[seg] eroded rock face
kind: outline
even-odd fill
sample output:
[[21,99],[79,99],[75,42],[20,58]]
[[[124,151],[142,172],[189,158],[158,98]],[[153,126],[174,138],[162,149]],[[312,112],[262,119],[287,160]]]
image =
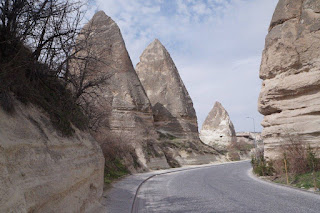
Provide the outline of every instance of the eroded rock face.
[[165,154],[169,164],[173,167],[181,165],[203,164],[221,160],[219,155],[216,150],[202,143],[199,138],[197,119],[192,101],[184,85],[176,67],[170,55],[164,46],[156,39],[146,48],[140,57],[140,62],[136,65],[136,70],[140,80],[151,102],[156,129],[160,136],[161,147]]
[[140,62],[137,64],[136,69],[137,73],[151,103],[157,130],[163,133],[168,133],[176,137],[190,139],[198,139],[198,129],[196,113],[195,112],[192,101],[181,79],[177,69],[170,55],[164,46],[163,46],[157,38],[146,48],[140,57]]
[[200,138],[204,143],[209,145],[212,146],[220,145],[224,146],[228,146],[231,142],[236,140],[236,135],[234,127],[232,122],[227,112],[221,104],[222,103],[216,102],[214,106],[208,115],[202,126],[202,128],[200,132]]
[[[122,143],[129,144],[135,148],[139,163],[147,169],[150,158],[146,156],[146,151],[144,147],[154,145],[158,137],[155,130],[151,106],[148,98],[142,86],[134,69],[119,28],[115,22],[102,11],[98,11],[87,25],[82,29],[83,33],[78,37],[80,47],[83,46],[83,50],[79,51],[78,55],[91,56],[97,59],[91,64],[87,64],[87,68],[89,76],[88,81],[94,79],[102,79],[102,83],[88,90],[81,96],[83,106],[87,106],[90,109],[88,114],[92,113],[92,133],[101,146],[103,150],[110,140],[117,140],[117,143]],[[80,61],[75,61],[73,65],[75,67],[74,72],[79,75],[85,65]],[[165,157],[162,153],[157,153],[161,162],[167,166]]]
[[264,128],[262,134],[265,145],[265,156],[271,158],[275,158],[280,154],[278,146],[287,142],[290,135],[301,141],[307,142],[313,146],[319,146],[320,124],[320,0],[280,0],[277,6],[271,22],[267,37],[260,70],[260,77],[263,81],[259,101],[259,112],[265,116],[262,124]]
[[14,115],[8,115],[0,108],[0,212],[90,212],[90,209],[99,209],[96,205],[99,199],[102,195],[103,187],[104,158],[100,147],[88,132],[83,132],[76,130],[75,135],[71,137],[63,137],[59,135],[52,125],[48,116],[35,107],[27,107],[17,102],[15,106],[16,111]]

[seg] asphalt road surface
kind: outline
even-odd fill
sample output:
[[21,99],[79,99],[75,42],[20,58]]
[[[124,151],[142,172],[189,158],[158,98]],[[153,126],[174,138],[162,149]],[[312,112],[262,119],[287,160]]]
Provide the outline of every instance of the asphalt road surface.
[[298,213],[309,212],[320,213],[320,195],[318,195],[265,182],[253,177],[250,172],[251,164],[247,161],[244,162],[216,165],[158,175],[154,176],[143,183],[140,187],[136,196],[132,212],[137,212],[141,213],[148,212],[159,212],[163,213],[176,212],[186,213],[191,212],[239,212],[248,213],[252,212],[267,213],[273,212],[280,213]]

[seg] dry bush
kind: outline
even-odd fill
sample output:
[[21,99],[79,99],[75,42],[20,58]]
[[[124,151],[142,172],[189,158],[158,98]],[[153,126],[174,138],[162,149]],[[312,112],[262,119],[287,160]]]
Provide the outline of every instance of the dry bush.
[[280,152],[283,154],[281,158],[274,160],[274,167],[277,174],[281,175],[285,173],[285,161],[286,161],[288,173],[293,175],[302,174],[310,172],[319,170],[319,159],[316,158],[315,151],[318,151],[313,149],[304,141],[298,136],[292,135],[287,134],[285,138],[286,143],[280,146]]
[[228,154],[228,158],[232,161],[239,161],[240,160],[240,156],[238,152],[236,151],[230,151]]

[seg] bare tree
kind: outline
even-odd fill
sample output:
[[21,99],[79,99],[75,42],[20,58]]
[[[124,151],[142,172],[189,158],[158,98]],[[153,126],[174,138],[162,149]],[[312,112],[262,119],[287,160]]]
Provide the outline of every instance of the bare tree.
[[11,47],[19,48],[20,44],[28,46],[31,50],[33,59],[46,64],[50,70],[55,71],[56,74],[61,73],[67,60],[65,52],[67,48],[70,50],[80,29],[80,23],[84,13],[82,9],[84,4],[79,1],[73,0],[0,0],[0,18],[1,22],[0,27],[0,36],[1,52],[2,56],[10,56],[11,52],[7,50],[14,49]]
[[[66,98],[65,91],[66,88],[72,88],[72,101],[80,106],[91,121],[92,127],[99,125],[101,117],[102,118],[107,116],[97,112],[89,102],[94,98],[101,85],[106,84],[106,80],[113,74],[97,74],[96,69],[98,65],[106,64],[106,60],[101,60],[99,53],[95,52],[95,47],[99,45],[93,43],[91,38],[92,28],[81,29],[81,25],[85,12],[85,4],[83,0],[0,0],[0,102],[7,103],[10,98],[10,91],[17,94],[22,92],[24,97],[31,102],[38,103],[56,118],[57,122],[60,122],[60,113],[62,106],[55,109],[48,100],[43,100],[39,101],[40,97],[47,94],[49,92],[37,92],[44,88],[53,93],[58,93],[55,98],[58,105],[68,105],[64,102],[70,102],[70,97]],[[70,111],[74,110],[75,105],[71,105],[71,109],[65,109]],[[13,108],[10,104],[5,108]],[[60,89],[60,84],[65,89]],[[52,98],[49,96],[44,99]],[[83,97],[92,97],[87,99]]]

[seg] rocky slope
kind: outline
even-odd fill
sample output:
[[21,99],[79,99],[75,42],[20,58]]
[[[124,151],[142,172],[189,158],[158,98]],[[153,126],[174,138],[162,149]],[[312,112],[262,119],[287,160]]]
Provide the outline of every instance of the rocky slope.
[[[75,74],[81,76],[84,71],[88,73],[87,77],[87,81],[92,81],[101,80],[100,84],[89,89],[81,96],[82,100],[82,105],[88,108],[88,114],[91,115],[92,133],[101,146],[105,155],[109,155],[104,147],[110,146],[110,142],[129,145],[133,147],[136,152],[130,157],[127,152],[121,157],[128,160],[127,166],[138,164],[144,168],[156,167],[167,168],[168,166],[164,155],[157,145],[157,140],[158,136],[155,131],[151,105],[134,69],[119,28],[115,22],[102,11],[98,11],[83,29],[81,34],[78,39],[81,51],[76,55],[81,56],[89,56],[95,59],[94,63],[85,64],[80,60],[73,63]],[[131,166],[130,170],[139,169]],[[82,68],[86,66],[85,70]]]
[[171,153],[172,158],[176,160],[182,165],[186,164],[207,163],[215,160],[214,152],[216,154],[215,150],[202,144],[199,138],[197,119],[193,104],[175,65],[169,53],[159,40],[155,39],[143,52],[140,57],[140,61],[136,67],[136,71],[151,103],[156,129],[161,136],[163,144],[167,153]]
[[208,115],[203,124],[200,133],[200,138],[204,143],[209,145],[212,146],[229,146],[232,141],[236,141],[236,135],[234,127],[232,121],[231,121],[228,113],[221,104],[222,103],[216,102],[214,106]]
[[88,212],[93,208],[97,209],[97,202],[102,194],[103,182],[104,159],[101,149],[96,141],[87,133],[77,130],[74,136],[66,138],[59,135],[52,125],[50,120],[47,115],[37,108],[31,105],[27,107],[16,101],[14,115],[8,115],[0,108],[0,212]]
[[280,155],[278,146],[287,142],[291,136],[301,141],[307,142],[314,146],[319,146],[320,124],[320,0],[280,0],[277,6],[270,25],[269,32],[267,36],[260,71],[260,77],[263,81],[259,101],[259,112],[265,116],[262,124],[264,128],[262,134],[265,145],[265,156],[269,158],[274,158]]

